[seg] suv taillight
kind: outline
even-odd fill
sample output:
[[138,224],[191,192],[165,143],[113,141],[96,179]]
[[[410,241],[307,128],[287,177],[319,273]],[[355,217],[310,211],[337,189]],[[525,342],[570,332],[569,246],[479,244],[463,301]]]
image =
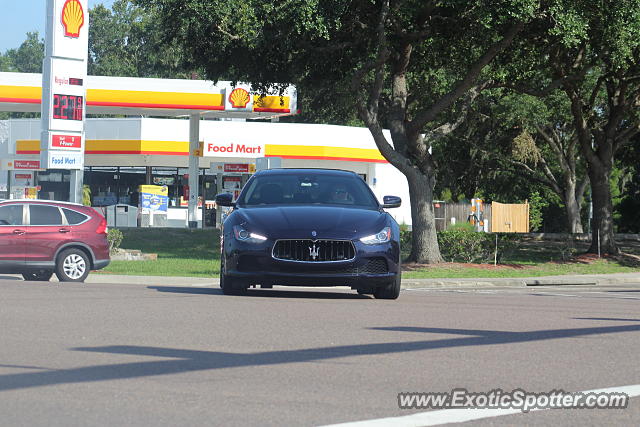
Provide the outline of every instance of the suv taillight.
[[97,234],[107,234],[108,230],[107,226],[107,222],[105,218],[102,218],[100,223],[97,228],[96,231]]

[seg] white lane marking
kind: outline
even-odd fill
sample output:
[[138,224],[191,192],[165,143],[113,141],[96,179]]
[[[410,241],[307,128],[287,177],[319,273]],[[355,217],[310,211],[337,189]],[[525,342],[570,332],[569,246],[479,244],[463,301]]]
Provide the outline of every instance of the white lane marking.
[[579,297],[578,295],[572,294],[565,294],[553,292],[535,292],[530,295],[554,296],[571,297]]
[[[441,425],[452,423],[457,423],[501,416],[522,413],[520,409],[482,409],[467,408],[463,409],[447,409],[424,412],[406,416],[375,419],[337,424],[326,426],[327,427],[415,427]],[[609,393],[614,392],[621,393],[625,393],[630,397],[635,397],[640,396],[640,384],[632,385],[591,390],[587,390],[580,393]],[[549,409],[533,409],[529,412],[547,410]]]

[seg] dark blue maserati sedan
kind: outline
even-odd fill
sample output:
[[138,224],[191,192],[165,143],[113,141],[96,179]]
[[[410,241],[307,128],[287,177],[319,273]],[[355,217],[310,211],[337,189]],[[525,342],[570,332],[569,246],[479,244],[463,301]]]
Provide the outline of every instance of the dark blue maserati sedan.
[[271,169],[258,172],[251,177],[242,190],[236,202],[232,201],[232,194],[224,193],[216,196],[216,205],[234,207],[222,225],[220,285],[225,294],[238,294],[255,285],[270,289],[274,285],[297,286],[349,286],[362,294],[373,294],[376,298],[395,299],[399,296],[401,279],[399,232],[399,225],[383,208],[400,207],[400,197],[385,196],[382,206],[364,180],[353,172],[323,169]]

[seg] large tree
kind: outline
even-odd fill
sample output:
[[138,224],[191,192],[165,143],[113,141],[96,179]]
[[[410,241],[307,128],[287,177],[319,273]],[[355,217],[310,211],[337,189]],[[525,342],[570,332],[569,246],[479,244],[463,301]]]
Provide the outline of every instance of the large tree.
[[162,29],[158,24],[158,17],[151,12],[143,9],[130,0],[115,0],[110,9],[101,4],[97,5],[90,10],[91,23],[89,33],[89,45],[88,74],[93,75],[172,78],[188,78],[192,74],[185,70],[179,48],[170,43],[163,43],[162,38],[163,34]]
[[539,40],[533,44],[516,44],[511,57],[504,64],[511,72],[505,73],[502,85],[534,96],[545,97],[554,90],[560,90],[567,100],[578,145],[587,165],[593,205],[592,244],[589,251],[615,254],[620,251],[614,239],[613,210],[610,179],[615,163],[616,153],[640,131],[640,44],[640,0],[622,0],[595,2],[591,0],[553,0],[546,18],[538,21]]
[[570,113],[569,104],[560,92],[556,91],[546,97],[540,98],[517,94],[508,95],[500,101],[494,119],[502,124],[501,128],[507,127],[518,130],[518,135],[511,139],[511,150],[503,151],[502,157],[512,165],[516,171],[546,186],[558,196],[562,202],[566,215],[569,233],[582,233],[581,208],[589,181],[586,172],[585,162],[580,154],[578,140]]
[[38,32],[27,32],[25,41],[17,48],[7,50],[2,61],[1,70],[6,71],[29,73],[41,73],[44,56],[44,40],[40,38]]
[[[160,16],[168,40],[177,41],[185,48],[186,56],[193,64],[204,68],[208,77],[214,80],[221,78],[254,82],[258,88],[266,89],[279,82],[296,83],[301,93],[325,93],[328,105],[338,98],[348,101],[368,128],[383,156],[407,177],[410,192],[413,230],[411,261],[432,263],[441,261],[435,230],[432,202],[435,179],[435,165],[430,150],[430,136],[450,133],[464,118],[464,107],[454,121],[447,123],[442,114],[455,105],[470,100],[483,89],[481,78],[488,64],[509,47],[536,10],[538,1],[524,0],[447,2],[416,0],[328,0],[299,0],[272,3],[255,0],[137,0]],[[382,128],[390,128],[391,142],[384,137]]]

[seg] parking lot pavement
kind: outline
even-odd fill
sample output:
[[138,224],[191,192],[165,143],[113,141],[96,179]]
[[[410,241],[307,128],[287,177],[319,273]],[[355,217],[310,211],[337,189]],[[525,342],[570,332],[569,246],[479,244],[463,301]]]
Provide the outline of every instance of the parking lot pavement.
[[[85,284],[129,284],[152,285],[190,286],[200,287],[211,286],[218,286],[219,281],[217,277],[213,278],[190,277],[154,276],[115,275],[109,274],[103,274],[92,272],[86,279]],[[8,274],[0,274],[0,279],[17,280],[23,280],[22,275]],[[54,274],[50,281],[53,282],[59,282]]]
[[[636,284],[640,286],[640,272],[636,273],[624,273],[593,275],[572,275],[514,278],[490,278],[422,279],[403,278],[401,287],[406,289],[436,287],[492,287],[561,286],[580,285],[603,286],[630,285]],[[220,279],[216,276],[206,278],[200,277],[147,276],[117,275],[93,272],[87,278],[85,283],[120,283],[150,285],[155,284],[178,286],[189,286],[202,287],[211,286],[218,287]],[[7,278],[22,279],[21,275],[0,275],[0,278]],[[51,281],[55,282],[57,279],[54,274]]]
[[217,276],[209,278],[195,277],[152,276],[115,275],[109,274],[92,273],[87,279],[85,283],[116,283],[139,284],[145,285],[158,284],[177,286],[196,286],[200,287],[218,285],[219,281]]
[[[428,407],[401,410],[397,396],[403,392],[449,392],[463,388],[473,392],[522,389],[532,393],[597,390],[637,390],[640,386],[636,355],[640,352],[639,288],[632,284],[595,289],[591,286],[464,288],[428,287],[405,290],[397,301],[379,300],[344,290],[275,289],[249,291],[246,296],[227,296],[207,282],[186,278],[92,275],[93,284],[25,282],[18,276],[0,276],[0,412],[3,425],[57,427],[120,425],[142,426],[209,425],[282,425],[313,426],[340,423],[407,417],[425,426],[424,417],[438,416],[439,424],[456,420]],[[640,397],[633,397],[627,409],[518,412],[474,422],[478,425],[639,425]]]

